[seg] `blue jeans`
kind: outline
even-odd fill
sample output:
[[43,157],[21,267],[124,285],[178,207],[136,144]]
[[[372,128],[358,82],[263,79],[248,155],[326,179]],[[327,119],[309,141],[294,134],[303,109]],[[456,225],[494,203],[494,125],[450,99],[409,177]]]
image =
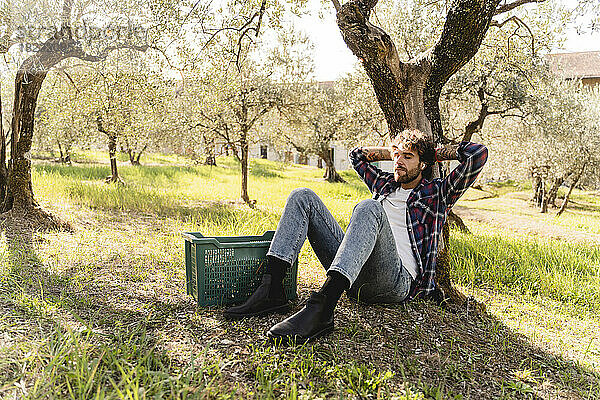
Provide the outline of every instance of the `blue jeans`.
[[408,294],[413,280],[408,271],[404,268],[398,255],[394,238],[385,212],[380,202],[372,199],[363,200],[354,207],[352,216],[345,234],[338,223],[315,192],[307,188],[300,188],[292,191],[288,198],[281,218],[267,254],[277,257],[292,264],[296,259],[307,236],[319,260],[327,271],[334,270],[345,276],[350,281],[348,296],[367,303],[395,303],[402,302]]

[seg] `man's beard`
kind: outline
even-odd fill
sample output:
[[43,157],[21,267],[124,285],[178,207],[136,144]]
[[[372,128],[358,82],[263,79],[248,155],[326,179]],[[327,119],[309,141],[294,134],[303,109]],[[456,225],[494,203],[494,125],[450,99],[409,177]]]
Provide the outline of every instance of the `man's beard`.
[[[414,168],[413,170],[399,170],[401,171],[396,170],[395,173],[395,178],[398,183],[407,183],[411,182],[417,178],[421,172],[422,171],[418,168]],[[403,175],[399,175],[399,171],[401,174]]]

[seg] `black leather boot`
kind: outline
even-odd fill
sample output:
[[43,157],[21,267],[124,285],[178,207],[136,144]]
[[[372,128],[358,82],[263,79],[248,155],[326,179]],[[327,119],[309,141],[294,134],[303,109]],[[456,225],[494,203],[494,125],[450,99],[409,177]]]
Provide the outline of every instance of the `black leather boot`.
[[312,292],[305,306],[298,312],[281,322],[275,325],[268,331],[267,335],[270,340],[276,343],[287,344],[291,342],[298,344],[302,344],[308,341],[315,339],[333,331],[334,327],[333,316],[333,310],[327,306],[325,295],[316,292]]
[[224,317],[230,319],[238,319],[256,316],[262,316],[273,312],[284,313],[288,312],[290,308],[290,303],[286,298],[283,290],[274,292],[280,292],[274,296],[269,294],[271,290],[271,275],[264,273],[261,283],[251,296],[241,305],[232,307],[224,311]]

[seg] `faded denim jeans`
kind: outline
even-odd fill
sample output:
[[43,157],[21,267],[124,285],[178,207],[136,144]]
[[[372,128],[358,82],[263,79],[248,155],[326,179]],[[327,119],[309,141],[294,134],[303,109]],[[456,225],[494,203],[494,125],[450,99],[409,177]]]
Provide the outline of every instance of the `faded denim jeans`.
[[300,188],[292,191],[288,198],[269,250],[267,254],[277,257],[292,264],[296,259],[307,237],[318,258],[326,270],[336,270],[350,281],[349,297],[368,303],[398,303],[403,301],[408,294],[413,280],[408,271],[404,268],[398,255],[395,242],[387,216],[381,203],[372,199],[363,200],[355,206],[345,234],[338,223],[315,192],[307,188]]

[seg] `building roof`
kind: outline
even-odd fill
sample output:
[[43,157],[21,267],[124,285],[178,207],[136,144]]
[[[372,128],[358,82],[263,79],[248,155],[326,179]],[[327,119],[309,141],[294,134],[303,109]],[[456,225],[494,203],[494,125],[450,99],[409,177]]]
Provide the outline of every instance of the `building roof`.
[[555,54],[549,54],[546,56],[550,65],[551,71],[556,74],[565,78],[595,78],[600,77],[600,51],[590,51],[586,52],[563,53]]

